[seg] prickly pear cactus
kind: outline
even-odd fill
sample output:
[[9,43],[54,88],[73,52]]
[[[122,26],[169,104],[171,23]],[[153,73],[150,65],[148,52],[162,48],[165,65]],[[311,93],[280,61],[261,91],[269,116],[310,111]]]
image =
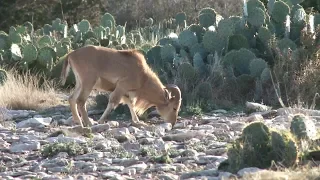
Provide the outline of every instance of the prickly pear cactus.
[[241,50],[232,50],[230,51],[224,56],[223,61],[224,66],[231,66],[235,69],[234,70],[236,76],[244,74],[250,74],[250,68],[249,66],[252,60],[256,58],[255,54],[249,50],[244,48],[239,49]]
[[51,71],[53,67],[54,63],[56,60],[56,55],[55,51],[51,48],[47,46],[45,47],[44,47],[39,50],[38,61],[41,65],[45,67],[49,70]]
[[213,8],[207,7],[208,8],[204,8],[200,11],[198,16],[199,20],[201,26],[205,28],[209,28],[208,27],[216,24],[216,14],[217,14],[215,10]]
[[270,154],[271,146],[270,142],[271,138],[271,133],[268,127],[262,122],[257,121],[251,123],[244,128],[241,135],[240,139],[243,144],[243,153],[241,158],[243,162],[244,165],[257,167],[262,168],[270,167],[269,166],[271,163],[269,156],[270,158],[269,152]]
[[84,45],[85,46],[93,45],[98,46],[100,45],[99,41],[97,39],[93,38],[88,38],[90,39],[86,39]]
[[196,70],[199,74],[201,76],[205,75],[206,71],[206,66],[200,53],[196,53],[193,58],[193,65]]
[[17,32],[15,27],[11,26],[9,30],[9,39],[12,43],[16,44],[20,44],[22,43],[22,39],[21,34],[20,34]]
[[250,13],[254,11],[255,11],[256,8],[259,8],[265,12],[266,10],[265,6],[264,6],[263,2],[262,2],[259,0],[248,0],[247,2],[248,16],[250,16]]
[[56,31],[60,31],[61,18],[60,20],[60,18],[56,18],[56,19],[52,21],[52,29]]
[[205,32],[205,29],[201,26],[196,24],[192,24],[188,27],[188,31],[189,30],[193,32],[197,34],[196,35],[198,39],[199,44],[201,41],[202,43],[202,38]]
[[268,67],[266,62],[262,59],[260,58],[256,58],[251,61],[249,67],[250,65],[250,72],[251,76],[253,76],[255,78],[259,78],[261,75],[264,69]]
[[32,23],[28,21],[24,23],[24,25],[26,28],[27,33],[31,34],[30,33],[35,30],[34,29],[34,28]]
[[87,20],[84,19],[78,23],[78,27],[81,32],[84,33],[88,32],[91,28],[90,22]]
[[266,16],[264,11],[260,8],[255,8],[250,11],[249,12],[248,18],[247,19],[250,24],[256,27],[261,27],[265,22]]
[[272,37],[272,34],[270,30],[266,27],[260,27],[258,31],[258,35],[257,36],[260,40],[261,42],[266,43],[268,44]]
[[268,82],[271,81],[271,76],[270,72],[271,74],[270,68],[266,67],[268,68],[265,68],[262,72],[260,77],[261,81],[263,84]]
[[168,44],[164,45],[162,48],[161,46],[161,50],[160,52],[161,58],[164,62],[168,62],[172,63],[176,53],[176,49],[170,44]]
[[52,40],[50,36],[46,35],[44,36],[42,36],[38,41],[38,47],[41,48],[47,46],[51,46],[52,44]]
[[83,39],[86,40],[92,38],[96,38],[96,36],[94,32],[90,30],[88,31],[84,34]]
[[[203,59],[204,58],[207,56],[207,52],[206,52],[204,47],[202,43],[200,44],[201,43],[197,43],[193,45],[190,50],[190,56],[193,57],[194,57],[196,53],[199,53]],[[187,52],[182,49],[184,52],[182,53]],[[180,54],[183,56],[181,53],[181,49],[180,52]]]
[[238,50],[242,48],[250,48],[249,43],[246,37],[241,34],[236,34],[231,36],[230,36],[228,40],[228,51],[234,50]]
[[179,34],[178,39],[181,45],[190,49],[194,44],[198,42],[198,40],[195,33],[189,30],[185,30],[183,31]]
[[287,38],[284,38],[278,41],[278,46],[281,51],[282,52],[283,52],[289,48],[293,51],[298,48],[297,47],[297,46],[291,39]]
[[222,36],[221,36],[215,31],[208,31],[204,34],[203,39],[203,44],[205,49],[210,53],[214,53],[215,51],[220,52],[221,52],[226,45],[226,41],[224,40]]
[[180,78],[186,80],[188,82],[193,82],[197,79],[197,75],[195,70],[193,66],[189,63],[183,63],[178,66],[178,74]]
[[296,5],[301,3],[305,1],[306,0],[290,0],[292,4],[292,5]]
[[43,34],[46,35],[51,36],[52,34],[52,29],[53,29],[51,25],[47,24],[45,24],[43,28]]
[[281,1],[276,1],[273,6],[272,12],[271,15],[272,19],[277,23],[281,23],[285,22],[287,14],[288,15],[290,15],[290,8],[285,2]]
[[161,50],[162,46],[158,45],[157,45],[153,47],[147,52],[147,53],[148,64],[150,64],[154,65],[159,66],[161,67],[163,64],[161,60],[162,59],[161,56]]
[[8,34],[4,33],[6,32],[0,31],[0,49],[4,49],[9,45],[8,42]]
[[292,133],[299,139],[304,139],[313,140],[317,135],[317,131],[314,122],[306,116],[302,114],[296,114],[292,119],[290,129],[291,133]]
[[55,47],[56,47],[56,53],[58,57],[61,57],[67,54],[69,50],[69,46],[65,43],[60,42],[58,43],[57,43]]
[[176,24],[180,26],[183,25],[184,25],[184,24],[186,20],[186,13],[184,12],[179,12],[181,13],[177,13],[175,17],[176,21]]
[[[262,122],[258,121],[248,124],[242,131],[242,135],[241,136],[242,140],[248,141],[251,145],[255,147],[259,146],[259,144],[268,145],[268,141],[270,140],[270,131],[268,127]],[[262,147],[257,147],[260,148]]]
[[7,77],[7,72],[5,70],[1,69],[0,70],[0,85],[5,85],[3,84],[7,81],[8,75]]
[[32,44],[27,44],[23,49],[22,54],[23,52],[23,60],[27,62],[28,63],[30,63],[36,60],[38,56],[38,52],[36,47]]
[[110,14],[110,13],[106,13],[102,16],[100,24],[105,28],[109,27],[112,31],[113,30],[115,26],[115,20],[113,16],[113,15]]
[[106,29],[102,26],[97,26],[99,27],[95,27],[93,31],[95,34],[95,35],[99,40],[104,39],[106,38],[108,34],[106,33]]
[[288,132],[278,132],[273,130],[271,133],[271,141],[272,149],[271,154],[273,158],[276,162],[280,162],[287,167],[289,167],[293,165],[297,162],[298,158],[298,148],[294,139],[290,133]]

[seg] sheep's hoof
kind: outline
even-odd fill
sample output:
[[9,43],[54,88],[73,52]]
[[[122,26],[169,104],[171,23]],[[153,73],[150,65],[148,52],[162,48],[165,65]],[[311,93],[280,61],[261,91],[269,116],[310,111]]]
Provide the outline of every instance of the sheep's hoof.
[[86,127],[90,127],[97,124],[98,123],[91,118],[87,119],[90,121],[85,121],[84,126]]
[[101,120],[98,120],[98,124],[105,124],[106,122],[107,121],[103,119],[99,119]]

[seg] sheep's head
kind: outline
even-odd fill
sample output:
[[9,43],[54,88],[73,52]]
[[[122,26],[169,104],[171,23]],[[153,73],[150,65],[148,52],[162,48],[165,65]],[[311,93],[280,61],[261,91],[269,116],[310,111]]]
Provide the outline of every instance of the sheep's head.
[[157,111],[158,111],[160,116],[164,119],[164,121],[172,124],[173,127],[177,121],[177,119],[181,104],[181,92],[178,86],[169,84],[171,85],[167,85],[164,89],[164,91],[166,102],[165,104],[158,105],[157,107]]

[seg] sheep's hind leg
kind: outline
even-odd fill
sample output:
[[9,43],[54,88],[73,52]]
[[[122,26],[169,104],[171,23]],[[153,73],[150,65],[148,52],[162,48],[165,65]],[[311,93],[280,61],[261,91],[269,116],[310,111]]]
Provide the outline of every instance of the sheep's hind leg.
[[77,105],[77,99],[79,95],[80,91],[80,86],[77,82],[75,89],[73,93],[69,96],[68,101],[69,102],[72,115],[72,120],[74,124],[79,125],[82,127],[83,127],[82,121],[80,115],[79,117],[79,113]]

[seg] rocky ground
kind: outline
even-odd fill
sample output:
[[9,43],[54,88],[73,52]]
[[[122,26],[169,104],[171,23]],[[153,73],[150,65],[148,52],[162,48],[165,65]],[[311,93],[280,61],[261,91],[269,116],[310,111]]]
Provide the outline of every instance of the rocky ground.
[[[155,179],[206,179],[215,180],[233,177],[239,178],[247,172],[260,171],[255,167],[243,169],[235,174],[217,171],[218,164],[227,159],[226,150],[227,144],[238,136],[245,125],[254,120],[262,120],[269,126],[282,129],[288,129],[290,125],[289,120],[290,113],[283,109],[247,116],[243,114],[227,112],[223,110],[218,110],[204,116],[200,119],[181,118],[173,129],[170,124],[161,122],[146,129],[139,129],[130,125],[130,120],[111,120],[105,124],[92,126],[92,132],[85,135],[80,135],[72,124],[68,107],[57,107],[44,113],[23,110],[17,111],[2,109],[3,120],[0,126],[0,154],[0,179],[41,179],[45,180],[54,179]],[[316,111],[311,112],[317,127],[320,127],[320,120],[316,120],[320,113]],[[90,117],[96,119],[101,115],[102,111],[89,111]],[[60,152],[64,148],[68,152]]]

